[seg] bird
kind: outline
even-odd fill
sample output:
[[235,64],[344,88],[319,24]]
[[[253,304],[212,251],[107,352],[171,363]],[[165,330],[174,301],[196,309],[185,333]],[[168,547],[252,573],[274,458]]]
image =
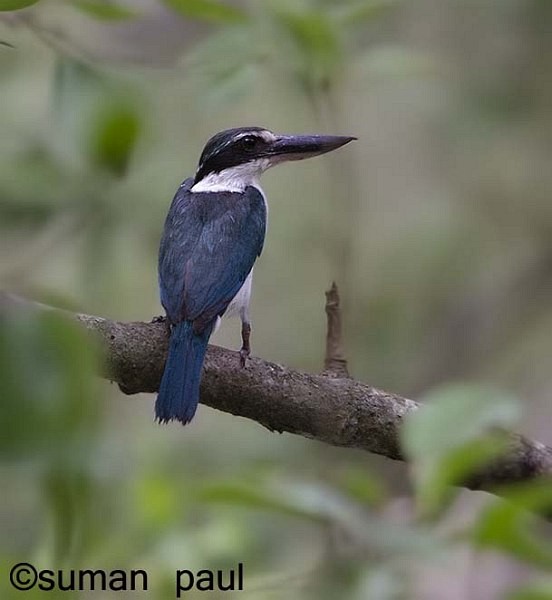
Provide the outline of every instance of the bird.
[[199,400],[202,369],[209,339],[220,323],[221,317],[238,314],[241,319],[241,338],[240,363],[243,368],[251,352],[250,343],[251,325],[249,307],[254,263],[262,252],[267,225],[268,206],[259,182],[261,174],[271,167],[284,162],[309,158],[333,151],[357,138],[350,136],[324,135],[278,135],[265,128],[254,126],[225,129],[209,139],[201,154],[195,176],[185,179],[175,194],[166,218],[159,248],[158,273],[160,296],[169,333],[168,353],[155,405],[155,419],[162,424],[177,420],[185,425],[194,417]]

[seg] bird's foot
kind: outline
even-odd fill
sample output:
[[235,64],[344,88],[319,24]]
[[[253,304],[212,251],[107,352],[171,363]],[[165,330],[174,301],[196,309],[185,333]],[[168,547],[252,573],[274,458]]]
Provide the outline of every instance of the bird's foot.
[[250,341],[251,325],[247,322],[242,322],[242,347],[239,353],[240,355],[240,364],[242,368],[245,368],[248,357],[249,358],[251,351]]
[[161,323],[165,324],[165,328],[168,335],[170,336],[171,330],[171,325],[169,320],[167,316],[161,315],[160,316],[156,316],[152,318],[151,323]]
[[240,364],[241,368],[245,368],[246,367],[247,359],[249,358],[251,353],[249,348],[242,347],[239,352],[240,358]]

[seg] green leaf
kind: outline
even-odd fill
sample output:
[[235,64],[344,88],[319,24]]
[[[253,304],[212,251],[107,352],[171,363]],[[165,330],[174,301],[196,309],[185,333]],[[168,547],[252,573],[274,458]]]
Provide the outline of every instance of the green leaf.
[[552,483],[549,479],[514,486],[501,490],[501,495],[508,499],[494,501],[482,512],[474,528],[472,536],[475,543],[478,547],[498,549],[519,559],[547,569],[552,570],[552,545],[545,535],[540,536],[536,533],[542,530],[541,518],[536,513],[552,514]]
[[126,7],[112,3],[107,0],[71,0],[71,4],[75,7],[85,12],[89,15],[100,20],[113,21],[129,19],[136,16],[136,12]]
[[433,516],[453,498],[452,486],[460,483],[491,460],[502,453],[507,442],[507,436],[495,429],[511,426],[519,417],[519,406],[513,397],[487,387],[463,385],[453,385],[434,392],[425,398],[420,409],[408,417],[402,431],[403,448],[412,461],[419,510],[423,516]]
[[12,11],[21,9],[26,8],[35,4],[40,0],[0,0],[0,12],[5,11]]
[[162,0],[167,6],[187,18],[220,23],[239,23],[247,20],[247,14],[242,10],[234,6],[213,0]]
[[123,176],[126,172],[141,129],[141,123],[135,108],[128,104],[116,103],[103,105],[94,120],[90,143],[90,154],[93,162],[115,176]]
[[2,401],[2,418],[0,422],[0,454],[17,457],[40,456],[59,453],[63,454],[81,447],[88,440],[100,408],[95,393],[93,372],[96,365],[96,353],[86,335],[78,324],[53,311],[36,314],[14,312],[0,321],[0,397]]

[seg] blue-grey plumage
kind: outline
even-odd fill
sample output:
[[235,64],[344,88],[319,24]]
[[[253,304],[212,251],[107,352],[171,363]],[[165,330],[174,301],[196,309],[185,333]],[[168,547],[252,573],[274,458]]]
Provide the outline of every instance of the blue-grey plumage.
[[242,349],[240,353],[242,366],[250,352],[249,341],[250,327],[248,310],[253,266],[263,247],[267,220],[267,204],[258,182],[261,174],[272,165],[287,160],[296,160],[328,152],[349,142],[355,138],[338,136],[278,136],[263,128],[251,127],[224,131],[211,138],[203,151],[195,177],[186,180],[176,193],[167,216],[160,246],[158,270],[161,301],[170,327],[169,351],[156,403],[156,418],[161,422],[177,420],[185,424],[193,418],[198,404],[201,372],[209,338],[223,315],[230,312],[238,312],[242,320]]
[[222,314],[243,284],[262,250],[266,228],[266,208],[263,196],[256,188],[249,186],[243,193],[223,192],[216,194],[216,202],[208,192],[191,192],[192,180],[187,179],[176,194],[168,213],[160,246],[159,261],[159,280],[162,302],[172,325],[183,319],[193,321],[195,332],[200,333],[206,325]]
[[[222,316],[246,280],[262,250],[266,228],[266,208],[263,196],[256,188],[249,186],[243,193],[229,192],[218,193],[215,202],[208,192],[192,192],[193,179],[185,181],[175,196],[168,214],[160,246],[158,270],[161,300],[172,328],[171,341],[175,342],[168,355],[181,354],[180,369],[168,360],[156,405],[156,417],[162,421],[177,420],[188,422],[194,415],[199,393],[199,377],[208,340],[218,318]],[[185,364],[183,355],[193,351],[194,359]],[[191,390],[186,387],[191,379],[196,384]],[[185,328],[174,328],[181,323],[187,323]],[[184,375],[190,370],[188,380]]]

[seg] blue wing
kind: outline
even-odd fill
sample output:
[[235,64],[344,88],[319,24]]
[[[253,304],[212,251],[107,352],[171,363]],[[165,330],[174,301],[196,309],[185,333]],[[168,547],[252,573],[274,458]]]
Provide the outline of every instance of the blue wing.
[[243,284],[262,250],[266,228],[266,206],[261,194],[255,187],[249,187],[242,193],[223,192],[213,193],[191,193],[192,180],[188,178],[177,192],[167,216],[159,254],[159,280],[162,303],[172,324],[185,320],[193,321],[195,331],[199,333],[218,316],[222,315]]

